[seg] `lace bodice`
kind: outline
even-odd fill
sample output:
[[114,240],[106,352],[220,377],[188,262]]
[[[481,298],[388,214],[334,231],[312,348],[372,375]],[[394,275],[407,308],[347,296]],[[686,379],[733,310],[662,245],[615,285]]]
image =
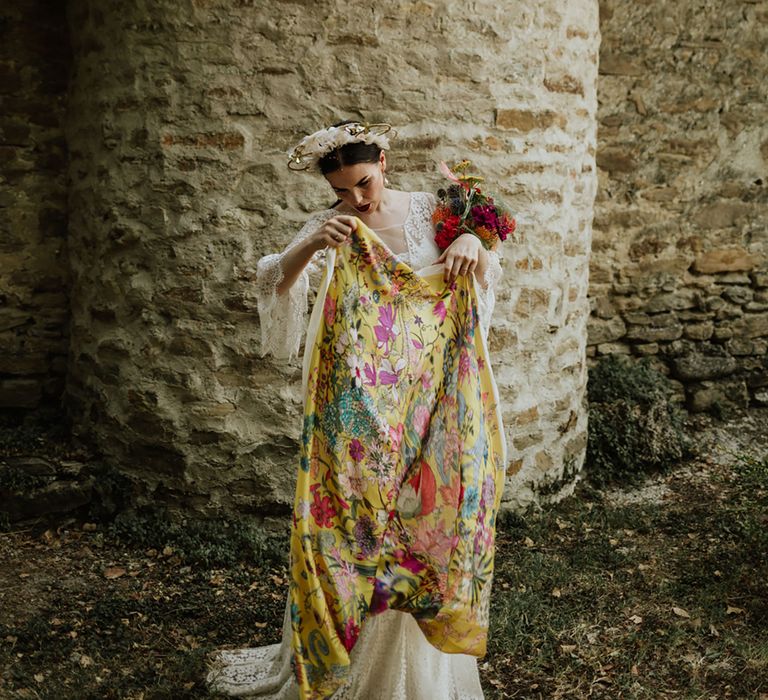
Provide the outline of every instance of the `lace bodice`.
[[[325,264],[325,249],[316,252],[287,293],[279,294],[277,288],[284,276],[282,260],[286,253],[313,233],[329,219],[339,213],[336,209],[330,208],[313,213],[283,252],[265,255],[257,262],[256,290],[257,302],[261,325],[261,356],[269,353],[278,358],[290,359],[298,355],[308,319],[309,291],[318,287]],[[412,192],[409,211],[403,227],[407,250],[395,257],[416,271],[435,263],[441,252],[434,240],[434,230],[431,217],[437,202],[433,194],[426,192]],[[489,251],[489,262],[485,275],[486,287],[481,286],[478,298],[478,310],[481,332],[486,339],[495,302],[495,287],[501,275],[500,255],[494,251]]]

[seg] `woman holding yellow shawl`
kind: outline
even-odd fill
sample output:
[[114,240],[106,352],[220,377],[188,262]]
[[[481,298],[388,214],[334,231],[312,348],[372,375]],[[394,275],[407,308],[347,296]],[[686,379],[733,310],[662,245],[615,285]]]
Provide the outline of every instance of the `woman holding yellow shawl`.
[[293,513],[290,555],[290,582],[281,644],[219,653],[209,679],[212,689],[229,695],[267,699],[475,700],[482,697],[476,658],[485,655],[496,521],[504,480],[506,450],[496,388],[485,344],[500,272],[499,254],[467,232],[442,252],[435,243],[432,215],[437,200],[427,192],[402,192],[389,188],[385,173],[389,126],[344,122],[306,136],[289,155],[293,170],[316,165],[339,198],[335,205],[312,215],[285,251],[261,258],[257,270],[258,300],[262,331],[262,352],[289,358],[298,354],[306,321],[308,289],[311,283],[318,291],[308,327],[303,362],[304,418],[302,446]]

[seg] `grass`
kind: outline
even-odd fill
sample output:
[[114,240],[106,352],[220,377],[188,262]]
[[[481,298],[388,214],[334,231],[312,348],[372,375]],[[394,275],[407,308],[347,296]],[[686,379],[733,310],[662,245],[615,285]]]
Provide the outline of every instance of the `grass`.
[[766,536],[768,505],[768,460],[737,454],[730,470],[713,471],[707,480],[688,482],[664,502],[617,505],[609,503],[597,492],[586,490],[523,523],[500,529],[488,659],[483,667],[489,698],[718,698],[765,698],[768,691],[768,546]]

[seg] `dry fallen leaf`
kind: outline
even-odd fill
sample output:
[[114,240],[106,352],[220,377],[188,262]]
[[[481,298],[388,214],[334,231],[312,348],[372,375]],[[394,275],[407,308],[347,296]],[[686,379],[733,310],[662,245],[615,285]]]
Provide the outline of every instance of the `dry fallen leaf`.
[[640,624],[643,620],[642,616],[636,615],[632,615],[629,619],[636,624]]
[[744,609],[728,605],[726,610],[726,614],[741,614],[745,612],[745,610]]
[[108,579],[115,579],[125,575],[127,569],[120,567],[107,567],[103,573],[104,577]]
[[570,645],[562,644],[561,643],[560,648],[563,653],[570,653],[576,650],[577,649],[577,645]]
[[681,608],[672,605],[672,609],[675,614],[681,617],[688,618],[690,618],[690,614],[685,610]]
[[524,542],[525,546],[530,547],[531,547],[535,545],[534,541],[529,537],[526,537],[523,542]]
[[553,588],[551,592],[551,594],[552,596],[560,598],[561,596],[561,590],[558,588]]

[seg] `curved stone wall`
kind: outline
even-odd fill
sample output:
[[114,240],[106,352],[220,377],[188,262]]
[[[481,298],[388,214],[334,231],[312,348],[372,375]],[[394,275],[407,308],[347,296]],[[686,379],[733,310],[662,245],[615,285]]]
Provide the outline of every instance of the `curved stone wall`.
[[74,57],[67,134],[70,150],[70,226],[72,326],[67,405],[80,431],[94,437],[103,451],[136,480],[138,499],[161,498],[197,510],[283,511],[291,504],[301,416],[299,366],[258,358],[259,327],[253,288],[255,264],[261,255],[282,249],[312,209],[328,206],[334,197],[320,177],[286,170],[284,152],[304,133],[344,117],[391,121],[400,131],[391,156],[393,186],[405,189],[434,189],[438,184],[437,161],[469,157],[490,176],[521,214],[517,242],[506,244],[506,275],[498,296],[490,347],[503,402],[510,452],[506,506],[519,509],[536,497],[559,497],[568,492],[583,461],[586,439],[586,340],[588,269],[595,184],[596,79],[599,37],[597,4],[591,0],[522,2],[514,10],[483,0],[472,4],[408,2],[372,7],[346,0],[308,4],[279,2],[266,6],[199,0],[180,6],[169,0],[116,6],[89,0],[73,0],[68,9]]

